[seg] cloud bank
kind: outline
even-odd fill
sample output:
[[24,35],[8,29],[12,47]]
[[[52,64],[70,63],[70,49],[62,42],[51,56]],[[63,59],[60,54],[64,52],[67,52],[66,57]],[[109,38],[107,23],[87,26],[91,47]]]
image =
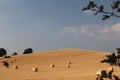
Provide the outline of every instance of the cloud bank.
[[76,36],[85,36],[97,39],[107,40],[114,39],[120,39],[120,35],[119,37],[120,33],[120,23],[118,23],[111,26],[105,25],[82,25],[78,27],[74,26],[66,27],[59,33],[62,34],[68,34],[68,33],[72,34]]

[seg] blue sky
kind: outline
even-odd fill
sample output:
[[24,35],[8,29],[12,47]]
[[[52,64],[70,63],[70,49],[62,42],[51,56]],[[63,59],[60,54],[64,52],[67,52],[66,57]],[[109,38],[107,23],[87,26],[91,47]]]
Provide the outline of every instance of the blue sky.
[[[112,18],[108,20],[104,21],[102,21],[101,16],[102,15],[94,16],[92,12],[82,12],[82,7],[86,5],[86,3],[90,0],[0,0],[0,46],[1,48],[5,48],[7,50],[8,54],[12,54],[13,52],[22,53],[23,53],[24,49],[28,48],[32,48],[35,52],[51,50],[60,49],[68,49],[72,48],[79,49],[85,49],[105,51],[115,51],[115,48],[120,47],[120,19]],[[99,3],[105,3],[108,5],[111,1],[108,2],[107,0],[105,2],[100,0],[96,0],[98,4]]]

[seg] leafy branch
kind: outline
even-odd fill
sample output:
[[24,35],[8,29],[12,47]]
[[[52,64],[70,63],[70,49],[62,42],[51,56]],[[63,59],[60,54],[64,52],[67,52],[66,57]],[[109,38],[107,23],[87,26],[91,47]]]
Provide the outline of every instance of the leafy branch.
[[99,6],[94,2],[96,1],[90,1],[87,6],[82,9],[82,11],[90,10],[90,11],[94,12],[94,14],[95,16],[99,14],[100,13],[104,14],[103,15],[102,20],[105,20],[110,18],[111,17],[115,17],[120,18],[120,0],[118,0],[114,1],[111,5],[110,3],[110,7],[111,11],[109,11],[105,10],[105,5],[101,5]]

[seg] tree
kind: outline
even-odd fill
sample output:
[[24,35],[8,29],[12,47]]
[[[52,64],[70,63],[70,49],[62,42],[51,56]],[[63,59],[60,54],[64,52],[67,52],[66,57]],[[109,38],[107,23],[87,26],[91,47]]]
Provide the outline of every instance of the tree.
[[5,56],[6,56],[7,52],[4,48],[0,48],[0,57]]
[[117,56],[119,60],[120,58],[120,48],[116,48],[118,55]]
[[114,1],[110,4],[109,5],[109,9],[111,10],[107,10],[107,7],[106,9],[105,5],[102,4],[100,5],[97,4],[96,1],[89,1],[89,2],[86,7],[83,8],[82,11],[90,10],[90,11],[94,12],[94,14],[95,16],[99,14],[102,14],[103,18],[102,16],[102,20],[105,20],[110,18],[111,17],[115,17],[120,18],[120,0],[112,0]]
[[28,48],[24,50],[23,54],[28,54],[33,53],[33,52],[32,48]]
[[105,62],[110,64],[111,65],[118,65],[117,62],[117,57],[114,52],[112,54],[108,55],[106,55],[106,59],[102,60],[101,63],[105,63]]
[[12,56],[17,55],[18,55],[17,52],[14,52],[12,55]]
[[116,48],[117,50],[117,55],[113,52],[112,54],[106,55],[106,59],[102,60],[101,59],[101,63],[107,63],[111,65],[118,66],[120,67],[120,55],[119,57],[120,53],[120,48]]

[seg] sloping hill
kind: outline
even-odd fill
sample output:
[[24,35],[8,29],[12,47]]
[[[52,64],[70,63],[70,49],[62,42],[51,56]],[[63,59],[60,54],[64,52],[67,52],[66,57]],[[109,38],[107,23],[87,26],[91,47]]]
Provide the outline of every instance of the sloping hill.
[[[97,70],[106,69],[111,66],[105,64],[101,64],[100,61],[105,58],[105,55],[110,53],[108,53],[102,52],[90,50],[86,50],[70,49],[64,49],[60,50],[56,50],[45,52],[40,52],[31,54],[21,55],[14,56],[10,59],[6,59],[0,58],[0,62],[1,64],[3,60],[8,61],[10,64],[10,68],[6,68],[0,64],[0,79],[3,80],[95,80],[96,77],[95,74]],[[39,72],[32,72],[32,68],[35,67],[36,65],[39,69]],[[68,61],[71,61],[72,65],[71,63],[70,68],[66,68],[66,65]],[[19,68],[16,71],[13,67],[14,65],[18,65]],[[116,71],[116,74],[120,74],[120,72],[118,72],[119,68],[115,67],[114,67]],[[50,68],[50,64],[55,64],[55,68]],[[11,60],[16,60],[12,63],[9,62],[11,62]]]

